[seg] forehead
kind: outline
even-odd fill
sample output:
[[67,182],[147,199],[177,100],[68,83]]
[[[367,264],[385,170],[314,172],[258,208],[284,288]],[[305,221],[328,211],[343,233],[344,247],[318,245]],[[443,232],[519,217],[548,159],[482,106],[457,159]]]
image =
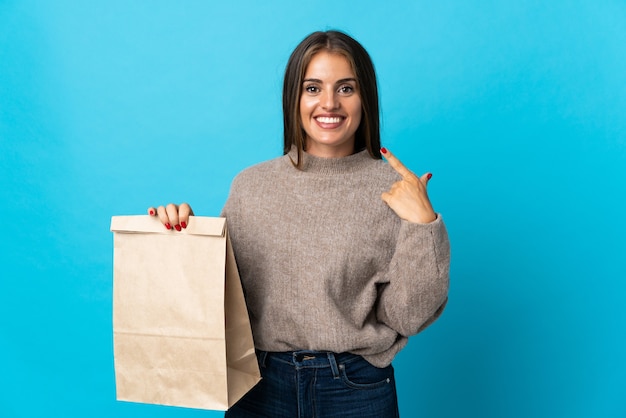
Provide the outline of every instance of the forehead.
[[305,71],[305,78],[317,78],[321,79],[328,78],[334,78],[338,79],[349,78],[355,78],[355,73],[349,60],[343,54],[327,51],[321,51],[313,55]]

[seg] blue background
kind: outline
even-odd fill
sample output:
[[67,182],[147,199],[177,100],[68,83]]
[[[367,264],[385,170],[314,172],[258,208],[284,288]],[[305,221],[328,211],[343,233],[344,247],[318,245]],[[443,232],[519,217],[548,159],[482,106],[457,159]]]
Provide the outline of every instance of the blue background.
[[218,417],[221,413],[116,402],[112,352],[112,236],[108,229],[111,215],[144,214],[148,205],[189,200],[198,215],[218,215],[234,175],[247,166],[282,153],[281,78],[289,53],[302,38],[316,29],[341,28],[366,45],[377,67],[381,90],[383,143],[417,173],[434,172],[429,190],[436,209],[444,214],[453,246],[450,301],[442,319],[410,342],[396,360],[401,412],[406,417],[626,417],[625,203],[626,165],[626,3],[622,1],[367,1],[267,2],[151,1],[0,1],[0,247],[0,417]]

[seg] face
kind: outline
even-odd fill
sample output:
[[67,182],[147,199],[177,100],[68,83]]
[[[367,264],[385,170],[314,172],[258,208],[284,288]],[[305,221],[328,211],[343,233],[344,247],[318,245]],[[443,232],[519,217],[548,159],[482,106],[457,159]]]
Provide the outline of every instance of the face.
[[305,72],[300,100],[300,114],[302,126],[306,134],[306,152],[314,156],[330,158],[351,155],[354,151],[355,133],[361,121],[361,100],[357,85],[356,77],[348,60],[342,55],[322,51],[313,56]]

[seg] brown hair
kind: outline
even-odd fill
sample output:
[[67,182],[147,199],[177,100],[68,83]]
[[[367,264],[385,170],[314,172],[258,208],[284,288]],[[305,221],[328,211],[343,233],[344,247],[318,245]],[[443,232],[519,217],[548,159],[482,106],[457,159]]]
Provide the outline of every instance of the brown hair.
[[299,107],[303,80],[307,68],[313,56],[320,51],[341,54],[348,60],[355,74],[362,105],[362,115],[361,122],[355,134],[355,153],[367,149],[372,158],[381,160],[380,147],[380,130],[378,92],[375,70],[370,56],[361,44],[343,32],[331,30],[323,32],[315,32],[306,37],[293,51],[286,66],[283,87],[284,152],[286,155],[295,144],[297,151],[297,161],[293,163],[297,168],[301,168],[302,162],[302,154],[305,149],[305,134],[301,124]]

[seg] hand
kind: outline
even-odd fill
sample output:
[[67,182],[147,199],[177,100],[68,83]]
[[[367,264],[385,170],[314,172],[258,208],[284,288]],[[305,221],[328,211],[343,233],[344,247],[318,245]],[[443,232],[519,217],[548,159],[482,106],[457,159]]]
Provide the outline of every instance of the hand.
[[158,216],[160,220],[167,229],[175,229],[176,231],[180,231],[185,228],[186,228],[189,221],[189,216],[194,216],[193,210],[191,208],[187,203],[183,203],[178,206],[171,203],[166,206],[160,206],[156,209],[152,207],[148,208],[148,214],[152,216]]
[[399,173],[402,179],[392,185],[389,191],[381,195],[382,200],[401,218],[407,221],[415,223],[429,223],[435,220],[437,216],[432,207],[427,194],[427,184],[432,176],[431,172],[418,177],[404,166],[392,153],[382,147],[381,151],[392,168]]

